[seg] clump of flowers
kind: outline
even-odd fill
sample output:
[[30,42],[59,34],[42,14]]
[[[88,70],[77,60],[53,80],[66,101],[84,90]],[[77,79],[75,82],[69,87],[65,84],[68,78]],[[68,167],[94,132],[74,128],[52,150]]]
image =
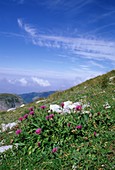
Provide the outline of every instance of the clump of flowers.
[[22,131],[21,129],[17,129],[15,133],[17,134],[15,135],[19,135]]
[[29,115],[30,113],[30,115],[34,115],[34,111],[30,111]]
[[71,123],[67,123],[67,126],[70,127]]
[[76,125],[76,129],[82,129],[82,125],[78,125],[77,127]]
[[40,128],[39,128],[34,132],[39,135],[40,134],[42,129]]
[[41,143],[39,141],[38,143],[38,147],[40,147]]
[[63,102],[60,104],[63,109],[64,107],[64,102]]
[[54,118],[54,114],[49,114],[51,115],[47,115],[45,118],[47,119],[45,120],[52,119]]
[[45,109],[46,107],[47,106],[43,105],[39,107],[42,109]]
[[32,106],[31,108],[30,106],[29,111],[33,111],[34,110]]
[[21,117],[17,120],[21,121],[25,118]]
[[81,111],[82,110],[82,106],[80,105],[79,105],[75,107],[76,112],[77,111]]
[[94,132],[94,133],[95,138],[97,133],[95,132]]
[[29,118],[28,117],[28,114],[26,114],[22,117],[25,119]]
[[57,152],[58,148],[56,147],[52,149],[52,153],[53,153]]

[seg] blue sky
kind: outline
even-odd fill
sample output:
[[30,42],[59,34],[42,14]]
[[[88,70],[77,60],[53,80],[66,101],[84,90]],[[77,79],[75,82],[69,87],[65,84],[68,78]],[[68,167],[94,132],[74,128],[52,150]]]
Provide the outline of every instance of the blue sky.
[[0,0],[0,93],[6,92],[11,93],[21,93],[37,91],[62,90],[78,84],[86,80],[108,72],[115,68],[115,0],[3,0],[5,1]]

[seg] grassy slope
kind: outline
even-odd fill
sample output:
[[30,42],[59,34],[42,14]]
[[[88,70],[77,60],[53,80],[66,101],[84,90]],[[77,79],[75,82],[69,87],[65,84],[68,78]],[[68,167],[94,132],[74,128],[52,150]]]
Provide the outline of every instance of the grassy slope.
[[[82,134],[83,132],[84,136],[82,140],[80,134],[76,134],[79,136],[79,140],[74,138],[70,131],[70,138],[71,144],[65,141],[64,145],[68,145],[63,147],[64,153],[61,149],[59,155],[55,155],[51,156],[50,154],[47,155],[43,149],[41,153],[35,152],[42,157],[42,161],[39,157],[38,160],[32,155],[27,154],[27,156],[20,152],[18,156],[17,155],[13,162],[11,158],[11,165],[7,166],[10,168],[13,167],[17,168],[20,163],[20,168],[24,169],[29,166],[24,162],[25,160],[29,163],[30,169],[54,169],[62,169],[67,170],[65,169],[70,169],[75,162],[78,169],[100,169],[98,170],[110,169],[110,167],[113,167],[114,148],[115,146],[114,135],[115,125],[114,127],[115,113],[115,105],[114,107],[115,100],[115,96],[114,81],[110,84],[109,78],[115,76],[115,71],[112,71],[104,75],[100,76],[93,79],[91,79],[77,86],[71,88],[62,92],[58,92],[48,97],[47,101],[42,104],[49,106],[50,103],[55,103],[59,104],[64,101],[70,100],[74,102],[81,101],[85,104],[90,103],[91,105],[90,111],[94,117],[92,119],[88,118],[89,127],[90,128],[86,130],[90,133],[86,134],[83,129]],[[4,123],[12,122],[18,119],[22,114],[23,116],[27,107],[33,106],[36,110],[37,115],[39,119],[47,115],[45,112],[40,113],[38,109],[41,104],[32,103],[28,105],[27,104],[26,108],[21,108],[17,109],[14,113],[9,113],[3,112],[0,113],[0,123],[6,122]],[[60,120],[65,122],[74,118],[73,122],[75,123],[75,118],[77,123],[82,123],[74,117],[74,114],[72,114],[73,117],[67,115],[67,120],[60,117]],[[99,134],[99,138],[93,139],[92,134],[95,129]],[[105,110],[103,106],[107,101],[112,108]],[[7,137],[6,143],[9,144],[14,134],[12,134],[10,138]],[[96,114],[100,111],[101,115],[100,120],[97,120]],[[9,164],[7,160],[4,160],[2,166],[6,168],[4,164]],[[7,132],[2,134],[2,138],[6,137]],[[22,156],[22,163],[19,162],[15,159],[20,159]],[[57,123],[56,125],[59,131],[60,126]],[[27,129],[32,125],[28,124]],[[34,144],[28,144],[26,150],[30,145]],[[41,124],[37,123],[42,126],[43,122],[42,120]],[[37,168],[40,163],[41,167]],[[49,139],[48,135],[45,139]],[[101,167],[103,163],[105,167]],[[34,162],[35,165],[30,164]],[[58,122],[58,116],[56,119]],[[56,131],[55,127],[53,131]],[[98,155],[96,158],[95,154]],[[51,146],[48,145],[50,149]],[[70,145],[72,146],[70,150]],[[68,163],[70,159],[70,164]],[[80,115],[78,116],[81,119]],[[62,133],[60,130],[60,134]],[[23,168],[22,164],[24,165]],[[88,166],[89,163],[89,168]]]

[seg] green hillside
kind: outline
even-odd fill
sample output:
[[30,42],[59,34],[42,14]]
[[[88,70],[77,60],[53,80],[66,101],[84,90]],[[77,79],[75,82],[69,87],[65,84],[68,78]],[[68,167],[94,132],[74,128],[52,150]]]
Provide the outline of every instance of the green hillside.
[[[3,145],[13,145],[13,149],[0,154],[0,164],[1,170],[21,170],[66,170],[109,170],[115,168],[115,163],[114,159],[115,155],[115,69],[105,74],[86,81],[78,85],[66,90],[62,92],[57,92],[49,96],[46,101],[36,104],[36,102],[31,103],[22,108],[17,109],[15,113],[11,112],[8,113],[4,112],[0,112],[0,123],[6,123],[15,121],[22,117],[22,122],[11,131],[13,132],[9,134],[10,130],[0,133],[0,138],[3,142]],[[54,112],[48,113],[50,104],[56,104],[61,105],[61,103],[68,100],[75,102],[81,102],[80,109],[71,110],[71,114],[67,113],[61,114]],[[14,145],[18,143],[18,148]],[[86,104],[86,106],[83,110],[83,108]]]

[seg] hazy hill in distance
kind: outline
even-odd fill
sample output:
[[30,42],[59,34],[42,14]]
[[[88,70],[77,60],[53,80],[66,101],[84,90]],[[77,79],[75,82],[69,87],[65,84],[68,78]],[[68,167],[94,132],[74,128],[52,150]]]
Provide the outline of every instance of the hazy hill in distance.
[[33,92],[29,93],[19,94],[20,97],[23,98],[23,99],[25,103],[29,103],[35,101],[37,99],[41,98],[45,98],[52,94],[56,92],[57,91],[49,91],[45,92]]

